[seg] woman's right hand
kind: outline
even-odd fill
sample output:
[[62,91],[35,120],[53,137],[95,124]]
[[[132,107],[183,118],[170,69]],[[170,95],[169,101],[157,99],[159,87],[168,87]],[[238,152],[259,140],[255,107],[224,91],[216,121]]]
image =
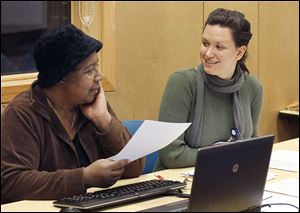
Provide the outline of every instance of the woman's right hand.
[[104,188],[108,187],[112,185],[118,180],[119,180],[122,175],[124,171],[124,167],[129,163],[128,160],[121,160],[115,161],[107,159],[99,159],[91,164],[87,167],[84,168],[83,172],[84,182],[86,187],[99,187]]

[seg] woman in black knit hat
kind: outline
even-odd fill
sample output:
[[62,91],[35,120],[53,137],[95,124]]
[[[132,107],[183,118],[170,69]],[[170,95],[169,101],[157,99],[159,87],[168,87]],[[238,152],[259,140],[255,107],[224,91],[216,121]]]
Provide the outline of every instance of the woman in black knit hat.
[[125,160],[115,161],[106,159],[120,151],[130,139],[130,135],[118,119],[107,101],[101,83],[103,77],[98,68],[99,61],[97,53],[102,47],[102,43],[87,35],[70,23],[69,25],[58,27],[52,31],[41,36],[34,48],[34,58],[38,72],[38,80],[33,83],[30,89],[18,95],[7,107],[2,113],[1,124],[1,202],[5,203],[25,199],[57,199],[75,194],[84,193],[88,187],[108,187],[114,184],[119,178],[130,178],[139,176],[143,170],[144,158],[129,163]]

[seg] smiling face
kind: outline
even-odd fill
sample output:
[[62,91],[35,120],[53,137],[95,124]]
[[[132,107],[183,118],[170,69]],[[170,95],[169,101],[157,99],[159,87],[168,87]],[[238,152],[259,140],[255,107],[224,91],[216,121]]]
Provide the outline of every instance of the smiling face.
[[200,50],[200,55],[203,66],[206,73],[211,75],[215,75],[223,79],[230,79],[233,75],[236,65],[237,61],[242,57],[246,50],[245,46],[240,47],[236,47],[232,35],[230,28],[224,27],[219,26],[221,25],[206,25],[203,34],[202,42]]
[[99,61],[96,53],[93,53],[84,60],[76,66],[75,71],[66,76],[65,80],[66,82],[66,87],[64,88],[69,97],[74,101],[71,101],[78,104],[82,104],[91,103],[95,99],[96,95],[100,90],[99,82],[103,79],[102,73],[98,71],[98,65]]

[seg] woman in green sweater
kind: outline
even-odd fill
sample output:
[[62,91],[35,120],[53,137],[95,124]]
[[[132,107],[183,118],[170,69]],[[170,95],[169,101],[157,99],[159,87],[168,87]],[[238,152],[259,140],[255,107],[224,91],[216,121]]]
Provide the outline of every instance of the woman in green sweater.
[[252,35],[250,31],[250,24],[241,12],[222,9],[215,9],[209,16],[205,24],[200,51],[200,56],[202,63],[195,68],[179,71],[171,75],[167,83],[161,104],[159,118],[160,121],[172,122],[193,122],[188,130],[172,143],[160,151],[156,169],[159,170],[169,168],[190,167],[195,165],[198,148],[212,145],[214,143],[220,141],[227,141],[231,136],[231,129],[234,128],[238,130],[238,139],[248,138],[257,136],[259,117],[262,109],[263,91],[261,84],[255,77],[250,74],[244,63],[247,55],[247,47]]

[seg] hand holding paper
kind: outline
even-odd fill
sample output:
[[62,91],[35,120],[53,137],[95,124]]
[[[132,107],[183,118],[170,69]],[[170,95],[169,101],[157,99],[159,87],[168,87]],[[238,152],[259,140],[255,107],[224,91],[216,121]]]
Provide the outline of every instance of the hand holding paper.
[[133,161],[140,158],[159,150],[163,148],[172,142],[177,138],[189,127],[191,123],[172,123],[156,121],[146,120],[143,123],[124,148],[116,155],[109,158],[113,160],[130,159],[128,160]]

